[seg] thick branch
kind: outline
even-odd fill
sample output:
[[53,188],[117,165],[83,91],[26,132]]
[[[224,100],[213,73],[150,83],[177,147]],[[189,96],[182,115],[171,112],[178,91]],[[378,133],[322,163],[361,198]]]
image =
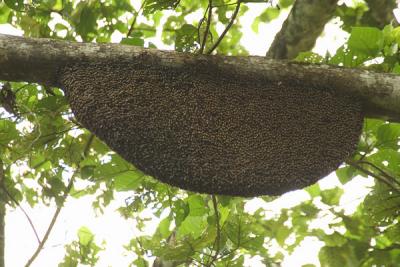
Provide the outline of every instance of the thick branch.
[[144,49],[139,47],[114,44],[77,43],[45,39],[33,39],[4,35],[0,35],[0,80],[35,82],[52,86],[58,86],[58,71],[67,64],[79,62],[83,60],[107,63],[120,60],[129,61],[136,64],[144,64],[172,68],[183,69],[190,65],[197,65],[217,68],[222,71],[247,79],[261,78],[273,82],[280,82],[300,85],[304,87],[315,88],[323,90],[332,90],[350,93],[362,100],[366,116],[387,119],[393,121],[400,122],[400,76],[392,74],[379,73],[360,69],[351,69],[325,65],[304,64],[268,59],[261,57],[237,57],[202,55],[197,55],[150,49]]
[[397,24],[394,18],[393,10],[397,5],[396,0],[366,0],[367,5],[368,3],[369,10],[364,14],[362,19],[362,23],[366,25],[382,28],[393,21],[394,24]]
[[316,0],[297,0],[293,6],[289,14],[280,31],[276,36],[266,56],[272,59],[291,59],[296,57],[300,52],[309,51],[314,47],[316,40],[323,30],[325,25],[333,16],[338,0],[328,0],[324,1]]

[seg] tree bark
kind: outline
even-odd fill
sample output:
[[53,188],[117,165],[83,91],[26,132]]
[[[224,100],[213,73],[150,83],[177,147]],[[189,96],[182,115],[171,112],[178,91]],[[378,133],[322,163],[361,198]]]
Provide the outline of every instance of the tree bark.
[[325,24],[333,17],[337,4],[338,0],[329,0],[325,1],[315,0],[297,0],[294,4],[280,31],[276,36],[269,50],[266,54],[267,58],[276,59],[294,59],[300,52],[309,51],[314,47],[316,39],[318,38],[324,29]]
[[399,25],[396,21],[393,13],[393,9],[397,6],[396,0],[366,0],[369,10],[363,15],[362,20],[363,25],[375,26],[381,28],[381,29],[388,24],[390,24],[392,21],[394,25]]
[[323,90],[331,90],[348,93],[360,98],[364,107],[365,116],[400,122],[400,75],[381,73],[366,70],[345,68],[334,66],[298,63],[253,56],[249,57],[239,57],[200,55],[181,53],[114,44],[77,43],[46,39],[35,39],[4,35],[0,35],[0,80],[34,82],[50,86],[59,86],[58,77],[60,69],[67,64],[85,61],[108,63],[123,60],[135,63],[172,68],[183,69],[190,65],[212,66],[233,75],[238,75],[244,79],[261,78],[271,82],[279,82]]
[[[0,267],[4,267],[5,265],[5,225],[6,207],[5,194],[3,194],[3,197],[0,197]],[[4,170],[3,161],[0,158],[0,182],[3,186],[5,177]]]

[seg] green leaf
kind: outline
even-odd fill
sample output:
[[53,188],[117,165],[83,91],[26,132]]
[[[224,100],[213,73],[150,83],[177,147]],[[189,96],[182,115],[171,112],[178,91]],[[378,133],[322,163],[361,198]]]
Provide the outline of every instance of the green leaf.
[[120,43],[122,44],[129,45],[138,46],[143,47],[144,45],[144,40],[142,38],[136,37],[130,37],[128,38],[123,38]]
[[336,187],[335,188],[322,191],[321,194],[322,199],[320,200],[326,204],[331,206],[336,205],[338,205],[341,197],[343,193],[343,189]]
[[335,231],[333,234],[329,235],[323,235],[322,241],[324,241],[326,245],[327,246],[329,246],[334,247],[332,246],[340,247],[346,243],[347,243],[347,239],[342,235],[339,233]]
[[344,66],[345,67],[355,67],[359,66],[365,62],[366,61],[370,59],[370,57],[366,54],[360,52],[360,51],[349,49],[347,49],[343,46],[337,50],[335,55],[327,61],[331,64]]
[[4,145],[8,145],[9,143],[10,142],[15,139],[19,136],[19,133],[14,122],[8,120],[2,119],[0,119],[0,144]]
[[143,10],[144,15],[147,15],[155,12],[159,10],[170,9],[174,8],[179,4],[180,0],[147,0]]
[[336,170],[336,174],[339,180],[342,184],[344,184],[351,180],[356,174],[356,173],[355,169],[350,166],[344,166],[346,167],[342,167]]
[[167,246],[160,249],[158,252],[161,258],[168,261],[186,261],[194,253],[188,242],[186,242],[186,243],[178,245],[174,247]]
[[181,52],[193,52],[198,47],[197,38],[198,31],[197,28],[190,24],[184,24],[181,28],[176,31],[175,50]]
[[292,230],[287,227],[282,225],[282,226],[278,228],[276,233],[275,234],[276,241],[277,241],[280,246],[284,246],[285,244],[285,242],[288,237],[292,232]]
[[312,185],[306,188],[305,187],[305,191],[307,191],[312,198],[319,196],[321,191],[320,187],[318,183],[316,183]]
[[114,181],[115,189],[118,191],[128,191],[137,189],[141,184],[144,176],[144,174],[138,170],[134,170],[136,171],[129,171],[119,174],[114,177]]
[[322,247],[319,253],[319,259],[320,261],[322,266],[329,267],[342,267],[347,266],[346,264],[346,260],[342,253],[341,249],[336,247]]
[[84,246],[87,246],[93,241],[94,237],[93,233],[90,230],[90,229],[84,226],[78,230],[78,233],[79,243]]
[[189,207],[190,212],[190,216],[202,216],[206,214],[208,210],[206,207],[206,204],[203,198],[199,195],[191,195],[187,200]]
[[0,24],[9,23],[10,21],[10,17],[11,9],[6,6],[1,6],[1,3],[0,6]]
[[187,216],[183,222],[181,224],[178,230],[178,235],[181,236],[190,235],[194,238],[197,238],[201,236],[201,235],[205,230],[208,224],[206,218],[207,217],[199,216]]
[[171,233],[171,231],[169,229],[171,222],[171,220],[169,216],[165,218],[159,223],[158,229],[160,233],[163,238],[168,238]]
[[8,7],[17,11],[22,11],[24,8],[24,0],[4,0],[5,3]]
[[380,126],[377,132],[378,144],[380,147],[396,149],[399,147],[398,143],[400,140],[400,124],[388,123]]
[[384,37],[382,32],[378,28],[368,27],[353,27],[348,43],[349,49],[360,52],[366,55],[375,56],[382,50],[384,42]]
[[286,8],[292,5],[294,1],[295,0],[279,0],[279,6],[282,8]]

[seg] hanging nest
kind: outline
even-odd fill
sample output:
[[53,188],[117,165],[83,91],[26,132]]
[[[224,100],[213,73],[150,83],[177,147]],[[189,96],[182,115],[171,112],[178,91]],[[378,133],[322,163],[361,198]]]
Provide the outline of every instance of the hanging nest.
[[61,71],[60,82],[67,95],[73,111],[79,121],[124,158],[146,173],[168,184],[196,192],[240,196],[276,195],[311,185],[337,168],[356,148],[362,125],[361,103],[349,96],[288,83],[273,83],[257,77],[242,77],[240,73],[221,71],[216,67],[200,64],[177,68],[160,67],[155,64],[139,64],[116,62],[107,64],[95,63],[82,63],[68,66]]

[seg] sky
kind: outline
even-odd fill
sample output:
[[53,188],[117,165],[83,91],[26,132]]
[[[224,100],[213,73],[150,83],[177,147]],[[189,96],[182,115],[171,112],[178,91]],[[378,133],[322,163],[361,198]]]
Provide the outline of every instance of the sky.
[[[91,205],[93,198],[89,196],[78,199],[69,198],[43,251],[32,266],[40,267],[45,266],[56,266],[64,257],[64,245],[77,239],[77,232],[80,227],[87,226],[96,236],[97,245],[105,241],[106,250],[100,254],[100,260],[98,266],[127,266],[135,257],[131,254],[127,254],[123,247],[132,238],[140,234],[136,229],[134,220],[126,220],[120,217],[116,209],[121,206],[125,205],[125,200],[131,193],[117,193],[115,199],[102,215],[95,214]],[[6,220],[6,250],[5,254],[6,266],[16,267],[24,265],[36,248],[38,244],[29,223],[19,209],[8,209]],[[243,27],[243,34],[242,43],[251,55],[264,56],[274,36],[278,31],[288,12],[282,12],[281,16],[268,24],[260,24],[259,33],[254,33],[251,29],[252,20],[262,11],[258,4],[249,4],[250,9],[241,20]],[[346,213],[351,213],[363,199],[373,184],[373,180],[369,178],[356,177],[344,186],[344,193],[340,205],[344,208]],[[282,208],[289,208],[310,197],[306,192],[300,190],[288,193],[271,203],[267,203],[255,197],[245,205],[248,212],[253,212],[260,207],[271,211],[270,215],[276,213]],[[309,263],[319,266],[317,258],[319,249],[323,244],[315,238],[306,238],[298,249],[291,255],[286,257],[283,263],[284,267],[294,267]],[[314,51],[324,56],[327,51],[332,53],[346,41],[348,34],[340,30],[340,20],[333,20],[326,27],[323,35],[317,41]],[[41,237],[47,228],[55,209],[54,204],[50,207],[39,205],[33,209],[26,203],[20,203],[31,218]],[[338,186],[343,187],[333,172],[319,182],[321,189],[331,188]],[[329,216],[323,216],[318,220],[310,223],[315,227],[321,227],[328,231]],[[22,35],[22,32],[8,25],[0,25],[0,33],[16,35]],[[145,232],[150,234],[156,229],[158,220],[147,209],[146,214],[154,219],[152,223],[147,224]],[[259,258],[246,259],[246,266],[256,267],[260,266]],[[162,49],[172,49],[160,42],[159,34],[151,41]],[[119,42],[123,35],[118,33],[113,36],[113,42]],[[195,14],[190,19],[199,20],[203,14]],[[324,208],[322,203],[316,203],[320,207]],[[400,17],[400,13],[398,9],[396,14]]]

